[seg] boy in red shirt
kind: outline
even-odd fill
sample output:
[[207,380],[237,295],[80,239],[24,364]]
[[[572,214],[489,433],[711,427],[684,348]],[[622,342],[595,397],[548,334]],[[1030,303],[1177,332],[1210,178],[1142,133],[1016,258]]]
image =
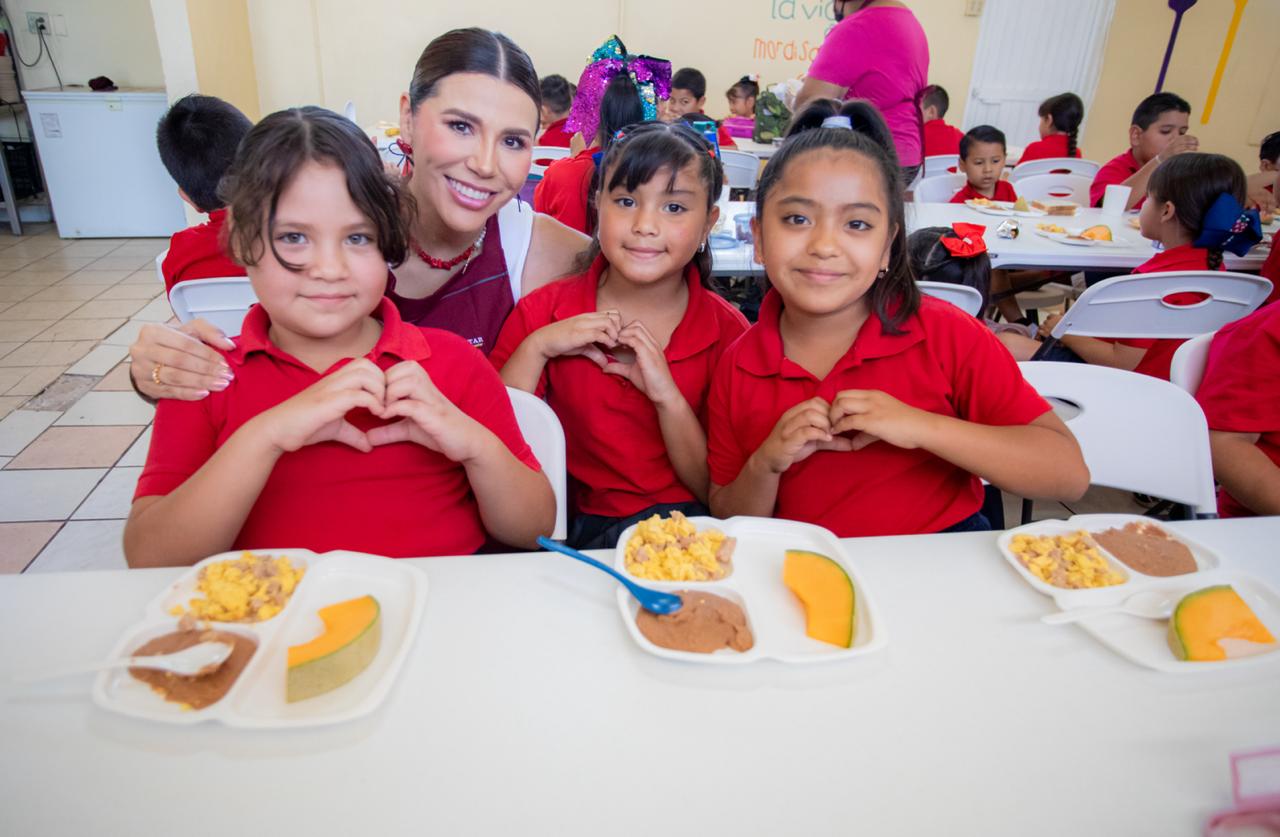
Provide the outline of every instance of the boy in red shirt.
[[972,129],[961,138],[959,149],[959,168],[968,181],[964,187],[955,193],[950,202],[961,203],[973,199],[982,199],[1012,202],[1018,200],[1012,184],[1002,178],[1005,166],[1006,152],[1005,134],[990,125],[981,125]]
[[156,135],[157,148],[163,164],[178,185],[179,196],[188,204],[210,218],[207,222],[175,233],[171,238],[169,250],[160,267],[167,293],[181,280],[245,276],[245,269],[234,262],[223,248],[221,241],[226,212],[218,195],[218,184],[231,163],[241,139],[253,125],[247,117],[232,105],[215,97],[192,94],[176,101],[158,123]]
[[[312,107],[269,115],[246,135],[229,175],[229,250],[246,263],[260,304],[251,309],[234,349],[224,353],[233,376],[222,389],[197,402],[166,399],[158,407],[153,437],[123,538],[130,566],[188,565],[220,551],[291,546],[321,551],[348,549],[396,557],[472,553],[491,540],[528,548],[554,525],[555,495],[519,431],[505,388],[483,355],[452,333],[406,325],[384,295],[388,263],[396,264],[408,249],[400,187],[385,175],[377,152],[357,126],[335,113]],[[159,365],[150,374],[163,385],[166,369]]]
[[[693,68],[682,68],[672,76],[670,96],[666,104],[666,120],[673,121],[683,118],[687,121],[714,121],[703,112],[706,100],[706,78],[701,72]],[[735,141],[723,126],[717,123],[717,142],[720,148],[737,149]]]
[[540,79],[541,99],[541,124],[546,126],[536,142],[537,146],[570,148],[572,133],[565,130],[577,87],[560,75],[554,74]]
[[1145,97],[1135,110],[1129,130],[1130,148],[1103,165],[1096,175],[1090,189],[1090,205],[1100,207],[1108,185],[1118,184],[1130,187],[1131,192],[1125,209],[1140,208],[1147,195],[1149,179],[1161,162],[1180,153],[1198,150],[1198,139],[1188,133],[1191,108],[1188,102],[1176,94],[1164,92]]
[[929,85],[922,90],[920,102],[923,124],[923,136],[924,156],[931,156],[959,154],[960,142],[964,135],[960,130],[942,120],[949,108],[949,96],[946,90],[938,85]]

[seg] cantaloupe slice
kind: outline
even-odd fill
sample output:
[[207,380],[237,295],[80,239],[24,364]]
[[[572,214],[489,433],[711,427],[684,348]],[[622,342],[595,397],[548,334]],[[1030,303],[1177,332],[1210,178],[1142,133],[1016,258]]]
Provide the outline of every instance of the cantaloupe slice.
[[1096,225],[1085,229],[1080,234],[1081,238],[1100,241],[1113,241],[1113,235],[1111,229],[1105,225]]
[[333,690],[347,683],[369,666],[379,651],[381,636],[380,605],[374,597],[367,595],[322,608],[317,612],[325,627],[323,633],[306,643],[288,647],[286,697],[290,703],[308,699]]
[[1175,656],[1180,660],[1195,661],[1226,660],[1226,651],[1218,644],[1221,639],[1238,639],[1258,643],[1274,643],[1275,639],[1235,590],[1230,585],[1218,585],[1194,592],[1182,598],[1177,605],[1169,623],[1168,642]]
[[855,591],[851,579],[838,562],[818,553],[789,549],[785,554],[783,578],[786,585],[801,601],[806,610],[806,634],[815,639],[845,648],[852,647],[855,631]]

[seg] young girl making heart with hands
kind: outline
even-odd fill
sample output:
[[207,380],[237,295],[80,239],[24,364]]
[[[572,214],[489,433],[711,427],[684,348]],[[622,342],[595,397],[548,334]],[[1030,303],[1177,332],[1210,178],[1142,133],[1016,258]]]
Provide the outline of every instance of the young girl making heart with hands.
[[758,323],[727,351],[717,371],[710,396],[709,450],[712,512],[719,517],[739,515],[775,516],[817,523],[844,537],[990,528],[980,511],[984,494],[979,477],[1023,497],[1077,498],[1088,488],[1089,475],[1074,437],[1021,375],[1013,359],[982,323],[946,302],[919,295],[907,263],[901,184],[891,139],[878,113],[866,103],[850,102],[829,119],[803,112],[783,148],[769,161],[760,184],[754,225],[756,254],[773,286],[763,302]]
[[746,319],[706,286],[711,264],[705,241],[719,214],[714,204],[723,184],[722,168],[705,141],[685,125],[653,122],[624,128],[603,158],[598,179],[596,237],[579,274],[554,283],[522,299],[509,318],[490,357],[507,385],[544,395],[564,425],[575,514],[567,541],[580,548],[610,548],[627,525],[655,513],[705,514],[708,487],[704,406],[713,371],[726,346],[746,329]]
[[553,527],[555,507],[550,485],[521,436],[505,388],[484,357],[456,334],[407,325],[384,295],[388,265],[405,253],[401,188],[384,174],[377,153],[355,125],[330,111],[310,107],[271,114],[248,132],[228,174],[229,250],[246,267],[260,304],[251,309],[225,362],[235,373],[222,389],[199,401],[165,400],[158,406],[154,434],[125,533],[125,555],[132,566],[184,565],[229,549],[301,547],[322,551],[344,548],[396,557],[473,553],[491,540],[527,548]]

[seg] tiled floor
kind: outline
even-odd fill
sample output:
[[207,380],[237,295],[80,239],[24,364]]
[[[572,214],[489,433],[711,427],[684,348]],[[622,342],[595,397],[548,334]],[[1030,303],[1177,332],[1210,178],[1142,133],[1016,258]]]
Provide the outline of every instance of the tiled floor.
[[[129,384],[127,348],[145,322],[167,322],[172,316],[152,261],[168,245],[165,239],[62,240],[51,225],[28,225],[29,235],[17,238],[0,231],[0,573],[124,568],[121,537],[133,490],[145,459],[154,409],[135,394]],[[1035,508],[1035,518],[1068,516],[1072,511],[1141,511],[1127,493],[1094,488],[1080,504],[1039,503]],[[1017,501],[1006,497],[1006,520],[1013,526],[1021,518]]]

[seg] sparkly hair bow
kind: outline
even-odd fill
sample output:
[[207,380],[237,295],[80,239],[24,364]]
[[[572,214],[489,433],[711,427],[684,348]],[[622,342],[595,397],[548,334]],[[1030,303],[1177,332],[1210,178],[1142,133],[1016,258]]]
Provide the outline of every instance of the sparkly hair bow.
[[1233,196],[1224,192],[1214,202],[1205,217],[1200,235],[1194,242],[1194,247],[1228,251],[1238,256],[1244,256],[1251,248],[1262,240],[1261,220],[1257,209],[1245,210]]
[[626,72],[638,88],[646,121],[657,119],[657,102],[670,97],[671,62],[647,56],[628,54],[622,41],[615,35],[592,53],[591,62],[582,73],[566,128],[570,131],[580,131],[588,145],[594,141],[598,128],[601,101],[609,81],[620,73]]
[[966,223],[956,223],[951,227],[955,237],[947,236],[940,237],[940,241],[944,248],[953,256],[959,258],[971,258],[987,252],[984,236],[986,226]]

